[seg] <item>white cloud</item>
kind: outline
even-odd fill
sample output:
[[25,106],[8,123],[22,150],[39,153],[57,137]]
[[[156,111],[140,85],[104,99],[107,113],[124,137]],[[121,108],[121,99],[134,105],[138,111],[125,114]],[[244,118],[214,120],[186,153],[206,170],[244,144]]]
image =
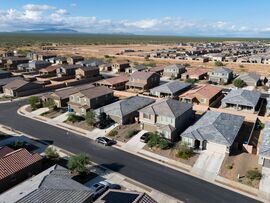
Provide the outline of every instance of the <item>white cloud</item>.
[[75,3],[71,3],[70,6],[72,7],[76,7],[78,5]]
[[[42,5],[36,4],[28,4],[23,6],[21,10],[9,9],[0,11],[0,30],[9,31],[29,29],[42,29],[51,27],[60,28],[69,28],[84,32],[101,33],[124,32],[143,34],[166,34],[189,35],[244,35],[251,34],[249,35],[269,34],[270,30],[270,25],[263,27],[258,27],[247,24],[237,24],[221,20],[212,22],[199,20],[186,19],[178,17],[172,17],[168,16],[163,18],[141,19],[137,20],[123,20],[99,19],[94,16],[83,16],[67,15],[68,11],[62,8],[58,8],[54,6],[43,4]],[[74,2],[71,6],[77,6]]]

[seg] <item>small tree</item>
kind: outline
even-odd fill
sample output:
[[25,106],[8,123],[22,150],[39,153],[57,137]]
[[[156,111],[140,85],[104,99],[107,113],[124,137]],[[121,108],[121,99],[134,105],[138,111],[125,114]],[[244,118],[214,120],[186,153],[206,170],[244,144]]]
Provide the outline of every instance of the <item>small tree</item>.
[[116,130],[111,130],[108,134],[109,137],[115,137],[118,133],[118,131]]
[[251,181],[256,180],[260,180],[262,177],[261,171],[260,173],[257,168],[256,168],[252,170],[248,170],[246,174],[247,178],[251,180]]
[[220,61],[215,61],[215,66],[224,66],[224,64]]
[[55,104],[54,100],[50,98],[48,99],[47,100],[43,102],[43,107],[48,107],[50,109],[54,109],[56,105]]
[[87,166],[90,162],[90,160],[87,154],[83,153],[82,153],[75,155],[70,157],[70,158],[67,165],[68,169],[72,171],[74,173],[81,174],[79,175],[86,173],[87,171]]
[[195,84],[197,81],[197,79],[193,79],[189,78],[184,81],[187,83]]
[[48,147],[45,151],[45,157],[52,160],[57,160],[59,157],[59,155],[56,149],[51,147]]
[[246,83],[242,80],[238,78],[239,79],[236,79],[233,81],[233,85],[238,88],[242,88],[242,87],[246,86]]
[[36,96],[32,96],[28,98],[28,103],[31,107],[33,111],[34,110],[40,107],[40,99]]
[[188,147],[186,143],[181,143],[178,145],[178,149],[176,153],[176,156],[182,159],[188,160],[190,158],[195,155],[195,154],[192,149]]
[[96,115],[94,111],[92,110],[91,110],[87,112],[85,116],[85,119],[88,125],[93,126],[96,122]]
[[160,139],[161,139],[159,134],[156,132],[152,133],[150,133],[148,142],[147,143],[150,148],[151,148],[158,145],[160,141]]

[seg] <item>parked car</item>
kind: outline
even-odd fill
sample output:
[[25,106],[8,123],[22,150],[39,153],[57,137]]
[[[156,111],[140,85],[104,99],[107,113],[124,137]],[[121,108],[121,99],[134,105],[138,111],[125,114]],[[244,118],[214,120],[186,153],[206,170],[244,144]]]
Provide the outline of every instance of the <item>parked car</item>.
[[149,133],[145,133],[140,137],[140,141],[146,143],[149,141],[149,135],[150,137]]
[[90,189],[92,193],[92,198],[95,200],[96,199],[109,189],[109,185],[111,184],[105,181],[101,181],[101,182],[93,184],[90,188]]
[[105,137],[98,137],[98,139],[97,137],[95,141],[98,143],[102,144],[106,146],[110,146],[116,143],[116,141],[110,139]]

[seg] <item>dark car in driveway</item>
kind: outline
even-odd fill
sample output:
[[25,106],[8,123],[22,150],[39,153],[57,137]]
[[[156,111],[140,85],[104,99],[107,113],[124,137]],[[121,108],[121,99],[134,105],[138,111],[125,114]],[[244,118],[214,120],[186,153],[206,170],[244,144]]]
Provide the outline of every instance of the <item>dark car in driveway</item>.
[[110,138],[102,137],[98,137],[97,139],[96,137],[96,141],[95,139],[96,143],[98,143],[102,144],[106,146],[110,146],[116,144],[116,141],[114,140],[108,139]]
[[149,141],[150,134],[149,133],[145,133],[140,137],[140,141],[146,143]]

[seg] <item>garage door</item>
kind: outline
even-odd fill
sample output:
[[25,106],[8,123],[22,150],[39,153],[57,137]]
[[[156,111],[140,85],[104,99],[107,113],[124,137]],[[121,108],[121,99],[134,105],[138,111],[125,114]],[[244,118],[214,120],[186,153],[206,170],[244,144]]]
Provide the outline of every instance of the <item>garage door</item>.
[[226,146],[219,144],[208,142],[207,143],[206,147],[207,151],[208,151],[220,153],[226,153]]
[[269,168],[270,168],[270,160],[268,159],[264,159],[264,161],[263,166]]

